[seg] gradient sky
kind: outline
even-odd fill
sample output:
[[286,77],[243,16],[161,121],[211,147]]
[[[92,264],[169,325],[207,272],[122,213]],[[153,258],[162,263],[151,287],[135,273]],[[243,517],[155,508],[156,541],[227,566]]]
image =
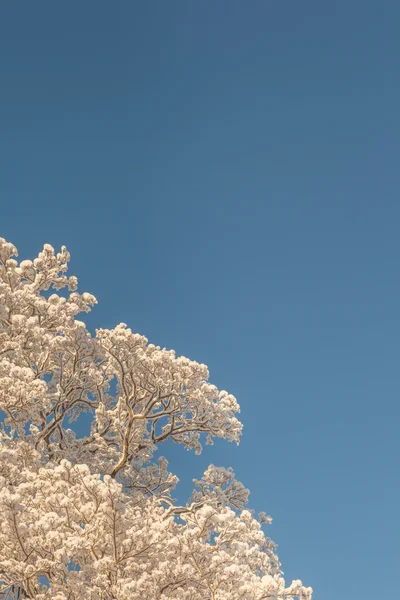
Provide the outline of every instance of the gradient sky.
[[35,256],[44,242],[67,245],[72,255],[71,272],[79,277],[81,291],[94,292],[100,303],[87,320],[90,327],[108,327],[122,321],[159,344],[209,365],[212,382],[236,395],[242,407],[243,438],[239,448],[220,442],[197,458],[180,448],[165,448],[172,467],[182,479],[179,498],[189,490],[191,477],[198,477],[209,462],[233,467],[239,479],[251,489],[250,505],[275,517],[268,534],[277,542],[286,577],[301,578],[315,589],[315,600],[381,600],[398,595],[400,519],[399,514],[399,361],[400,340],[399,295],[400,5],[397,0],[221,1],[42,1],[0,3],[0,165],[0,234],[16,244],[23,259]]

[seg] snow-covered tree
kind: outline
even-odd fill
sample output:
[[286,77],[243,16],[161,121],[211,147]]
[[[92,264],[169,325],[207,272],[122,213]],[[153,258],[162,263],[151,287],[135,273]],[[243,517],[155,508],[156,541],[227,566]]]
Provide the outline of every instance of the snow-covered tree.
[[[231,469],[209,466],[201,480],[194,480],[195,489],[185,505],[178,506],[171,495],[178,480],[169,470],[166,458],[154,459],[154,451],[168,438],[199,454],[203,439],[208,443],[219,437],[238,443],[241,432],[236,398],[208,382],[208,367],[154,345],[122,324],[111,330],[98,329],[93,337],[76,315],[88,311],[97,301],[90,293],[77,294],[77,279],[66,275],[70,255],[64,246],[58,254],[47,244],[37,258],[18,263],[16,247],[0,237],[0,408],[3,416],[0,431],[0,595],[1,599],[70,600],[276,600],[311,599],[311,590],[297,580],[286,586],[273,542],[265,535],[261,526],[271,520],[263,513],[257,518],[245,507],[249,493],[235,478]],[[91,435],[79,438],[71,424],[84,411],[92,415]]]

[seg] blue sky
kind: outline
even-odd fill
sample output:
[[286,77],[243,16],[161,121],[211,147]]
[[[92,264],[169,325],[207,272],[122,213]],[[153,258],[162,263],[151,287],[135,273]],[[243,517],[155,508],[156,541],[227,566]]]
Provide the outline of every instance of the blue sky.
[[121,321],[158,343],[209,365],[213,382],[235,394],[241,403],[244,434],[239,448],[221,442],[198,457],[167,447],[172,467],[182,478],[181,495],[209,462],[233,466],[237,475],[251,490],[251,506],[273,514],[270,536],[277,542],[287,578],[299,577],[315,588],[315,599],[342,600],[389,598],[398,591],[399,535],[399,326],[399,106],[400,4],[393,0],[320,2],[236,1],[56,2],[45,1],[1,3],[0,12],[1,137],[0,234],[17,244],[24,259],[36,253],[44,242],[67,245],[72,254],[72,272],[80,278],[81,291],[94,292],[100,303],[88,320],[89,326],[112,326]]

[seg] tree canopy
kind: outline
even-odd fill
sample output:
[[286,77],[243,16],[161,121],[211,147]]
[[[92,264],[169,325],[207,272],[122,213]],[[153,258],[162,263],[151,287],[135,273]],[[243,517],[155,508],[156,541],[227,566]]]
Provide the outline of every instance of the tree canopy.
[[[248,490],[236,480],[232,469],[210,465],[200,480],[194,480],[194,492],[184,505],[178,505],[172,495],[178,480],[168,469],[167,459],[153,457],[160,444],[169,439],[198,453],[216,437],[239,443],[242,427],[237,417],[240,408],[234,396],[210,383],[207,367],[153,344],[121,323],[113,329],[98,329],[94,336],[76,316],[89,310],[98,301],[90,293],[77,293],[77,278],[66,275],[70,255],[64,246],[58,254],[47,243],[36,259],[18,262],[16,246],[0,238],[0,409],[3,415],[0,433],[0,598],[47,600],[311,600],[311,591],[298,580],[285,585],[275,546],[262,529],[271,519],[262,513],[257,517],[247,508]],[[80,437],[72,424],[83,411],[92,415],[90,435]]]

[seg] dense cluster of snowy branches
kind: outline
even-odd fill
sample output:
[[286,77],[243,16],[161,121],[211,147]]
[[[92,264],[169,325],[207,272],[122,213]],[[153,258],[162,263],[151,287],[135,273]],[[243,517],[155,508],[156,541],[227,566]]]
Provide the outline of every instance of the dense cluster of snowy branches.
[[[88,311],[97,301],[90,293],[77,294],[77,279],[66,275],[69,254],[64,246],[58,254],[47,244],[35,259],[16,262],[17,248],[0,237],[0,407],[3,416],[0,432],[0,599],[9,600],[28,598],[39,600],[276,600],[311,599],[311,588],[304,588],[299,580],[285,585],[273,542],[263,533],[262,525],[270,520],[263,514],[257,518],[245,507],[249,493],[235,478],[232,470],[211,465],[195,484],[195,491],[184,506],[177,505],[171,495],[177,482],[164,458],[152,458],[159,444],[169,438],[199,454],[203,438],[209,444],[216,437],[238,442],[242,427],[235,415],[240,410],[235,397],[209,383],[207,367],[149,343],[122,323],[112,330],[99,329],[93,337],[76,315]],[[92,415],[91,433],[86,437],[77,437],[70,424],[84,410]]]

